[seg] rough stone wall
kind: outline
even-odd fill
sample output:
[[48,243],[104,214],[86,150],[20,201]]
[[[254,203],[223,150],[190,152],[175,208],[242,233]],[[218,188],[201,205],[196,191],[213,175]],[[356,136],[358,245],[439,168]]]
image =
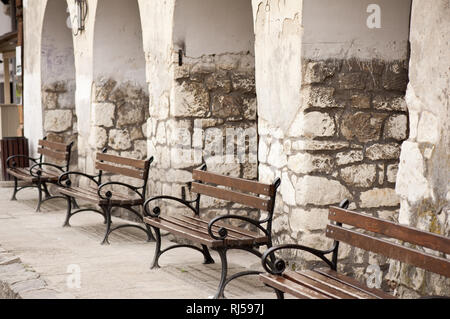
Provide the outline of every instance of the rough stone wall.
[[[94,166],[95,156],[95,152],[101,152],[106,146],[108,154],[118,155],[130,158],[141,159],[147,159],[146,123],[149,116],[148,109],[149,98],[147,93],[139,86],[130,82],[118,83],[112,79],[98,79],[93,86],[93,99],[92,110],[90,144],[92,159],[90,165]],[[142,181],[132,178],[115,176],[105,172],[102,182],[113,181],[119,181],[131,184],[137,186],[142,186]],[[118,216],[134,220],[134,216],[129,214],[123,210],[119,210]],[[117,190],[123,192],[123,188]]]
[[[410,39],[411,43],[410,76],[406,97],[409,114],[409,139],[402,144],[396,190],[401,199],[400,206],[399,221],[404,224],[448,237],[450,233],[449,181],[450,177],[449,169],[450,165],[449,149],[450,143],[449,125],[450,87],[450,57],[448,53],[450,49],[449,41],[444,41],[450,32],[450,8],[449,1],[441,0],[432,2],[420,0],[413,0]],[[391,264],[389,278],[397,287],[398,295],[405,297],[417,297],[421,295],[443,295],[450,296],[450,279],[413,267],[396,262]],[[434,252],[428,249],[429,254]],[[445,258],[450,256],[440,255]]]
[[[282,243],[295,242],[324,249],[331,246],[332,241],[325,238],[324,231],[326,226],[329,205],[337,204],[345,198],[350,200],[352,209],[386,219],[396,219],[400,201],[394,191],[401,144],[408,136],[408,118],[404,96],[407,83],[407,66],[404,61],[385,62],[380,60],[362,61],[351,59],[317,61],[303,60],[302,69],[301,106],[287,134],[264,121],[259,121],[259,165],[260,179],[266,182],[279,175],[282,181],[274,229],[277,240]],[[343,245],[340,256],[340,264],[345,272],[352,273],[358,278],[363,276],[368,263],[383,264],[383,258]],[[299,260],[300,265],[306,266],[317,261],[312,255],[302,254]]]
[[[184,58],[182,66],[178,66],[178,56],[174,54],[174,79],[171,97],[164,96],[161,103],[157,106],[151,103],[148,130],[150,153],[155,156],[155,163],[150,172],[149,188],[152,195],[169,195],[180,197],[182,187],[192,180],[192,170],[206,163],[209,171],[232,176],[253,179],[257,178],[256,135],[256,99],[254,73],[254,57],[249,54],[237,54],[210,55],[199,58]],[[245,149],[245,158],[226,161],[225,157],[227,129],[235,129],[247,134]],[[232,205],[203,197],[201,206],[209,209],[202,212],[207,215],[226,212],[243,213],[241,205]],[[234,148],[233,156],[237,150],[236,141],[229,146]]]
[[47,136],[48,140],[63,143],[67,143],[74,142],[74,146],[72,147],[71,164],[76,166],[78,157],[77,152],[77,118],[75,108],[75,85],[73,81],[58,81],[43,86],[42,93],[42,100],[44,125],[44,136]]

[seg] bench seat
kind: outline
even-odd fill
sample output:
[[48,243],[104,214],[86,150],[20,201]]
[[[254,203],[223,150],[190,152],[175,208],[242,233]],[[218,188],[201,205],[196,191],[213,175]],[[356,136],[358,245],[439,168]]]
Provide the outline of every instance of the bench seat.
[[[344,200],[339,207],[331,206],[328,215],[329,223],[324,231],[327,238],[333,239],[333,246],[325,251],[298,244],[283,244],[269,248],[262,256],[262,265],[268,273],[260,274],[260,280],[269,287],[273,288],[279,299],[284,298],[285,292],[297,298],[366,299],[391,299],[396,298],[388,293],[381,290],[383,274],[379,268],[377,280],[368,286],[346,275],[337,273],[338,265],[338,250],[341,241],[350,246],[384,256],[390,260],[394,260],[432,272],[450,278],[450,260],[444,256],[450,254],[450,238],[437,234],[376,217],[369,214],[348,210],[349,200]],[[297,250],[311,254],[328,264],[328,268],[294,271],[286,267],[287,263],[282,259],[276,258],[275,252],[282,250]]]
[[[34,176],[30,175],[30,168],[8,168],[7,170],[8,174],[9,174],[21,180],[28,182],[33,182],[33,183],[37,182],[39,178]],[[57,182],[59,177],[61,174],[61,172],[52,171],[43,169],[42,174],[40,178],[41,182]]]
[[183,236],[186,238],[212,248],[231,246],[256,246],[268,244],[268,237],[258,233],[246,230],[223,223],[218,222],[213,227],[213,231],[218,237],[218,231],[220,227],[226,228],[228,232],[227,238],[220,240],[215,239],[210,236],[208,232],[208,224],[210,220],[202,217],[196,216],[179,215],[177,216],[161,216],[157,218],[144,217],[144,222],[154,227],[168,231],[174,234]]
[[333,270],[325,268],[319,268],[312,270],[306,270],[298,272],[294,271],[285,271],[281,276],[277,275],[273,275],[268,273],[260,274],[260,280],[265,284],[288,293],[297,298],[304,299],[396,299],[395,297],[384,292],[378,289],[370,288],[363,285],[353,278],[340,274]]
[[[100,205],[108,205],[108,199],[102,199],[98,194],[98,188],[92,188],[70,187],[69,188],[63,187],[58,187],[58,192],[63,195],[69,196],[75,198],[80,198],[89,202]],[[128,195],[116,192],[112,192],[112,197],[109,201],[110,204],[115,205],[128,205],[132,206],[137,205],[141,205],[144,203],[144,199],[138,198],[133,199]]]

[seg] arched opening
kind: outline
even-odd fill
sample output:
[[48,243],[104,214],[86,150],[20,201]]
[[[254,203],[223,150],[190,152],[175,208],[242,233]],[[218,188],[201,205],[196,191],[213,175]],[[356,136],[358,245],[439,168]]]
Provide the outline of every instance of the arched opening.
[[99,0],[96,12],[96,18],[94,36],[94,52],[93,71],[94,87],[92,99],[92,122],[94,126],[91,133],[91,147],[98,150],[107,147],[110,153],[115,153],[123,156],[141,159],[146,157],[147,151],[145,135],[145,124],[148,117],[148,90],[145,75],[145,58],[143,49],[142,34],[138,1],[108,0]]
[[[170,72],[173,80],[170,89],[170,97],[164,96],[155,98],[151,107],[156,108],[149,133],[149,148],[155,155],[154,168],[156,172],[151,182],[152,194],[164,194],[180,196],[181,187],[192,175],[192,169],[206,163],[209,171],[227,175],[249,179],[257,179],[257,129],[255,79],[255,64],[253,18],[251,0],[176,0],[174,10]],[[248,215],[254,213],[233,207],[222,207],[220,211]]]
[[[77,139],[77,119],[75,109],[75,68],[73,42],[72,31],[67,23],[69,15],[66,1],[56,0],[49,0],[45,11],[42,34],[41,59],[41,81],[42,103],[44,136],[53,141],[68,143],[72,141],[76,143]],[[75,152],[72,157],[72,162],[76,163],[77,156]],[[74,146],[73,150],[78,149]]]
[[[193,118],[192,126],[203,131],[203,141],[192,141],[195,147],[202,147],[202,161],[206,162],[211,169],[221,173],[248,178],[257,178],[257,170],[256,152],[256,107],[254,37],[252,8],[250,0],[232,0],[228,1],[214,0],[207,1],[195,0],[178,0],[175,5],[174,20],[173,43],[176,59],[173,90],[171,98],[170,115],[179,118]],[[233,151],[229,144],[246,143],[246,156],[230,161],[225,160],[226,156],[236,156],[237,146]],[[226,134],[234,129],[243,129],[246,141],[227,141]],[[179,166],[183,168],[198,164],[192,163]],[[254,129],[254,136],[250,131]]]

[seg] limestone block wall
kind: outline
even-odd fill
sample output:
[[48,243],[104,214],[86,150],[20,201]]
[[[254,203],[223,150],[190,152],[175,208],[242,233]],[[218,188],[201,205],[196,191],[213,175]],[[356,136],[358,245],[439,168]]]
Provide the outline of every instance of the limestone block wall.
[[[151,103],[150,118],[148,122],[149,152],[155,156],[155,162],[152,167],[149,187],[151,194],[158,195],[162,194],[181,197],[181,188],[192,179],[192,170],[206,163],[209,171],[249,179],[257,179],[257,153],[256,102],[254,71],[254,57],[248,53],[213,55],[206,55],[199,58],[184,57],[182,66],[178,65],[178,55],[174,52],[172,65],[174,78],[171,96],[163,96],[163,102],[156,107]],[[248,210],[242,211],[241,205],[233,205],[220,201],[214,201],[205,197],[202,201],[202,206],[209,208],[202,212],[207,215],[227,212],[247,214]],[[242,157],[235,156],[240,146],[244,153]],[[232,154],[232,159],[226,159],[226,154]],[[192,196],[186,188],[188,196]]]
[[[409,113],[409,139],[402,144],[396,190],[401,200],[399,219],[400,223],[449,237],[450,233],[449,180],[449,145],[450,140],[449,117],[450,58],[448,54],[450,47],[447,40],[450,29],[450,9],[448,1],[437,1],[431,2],[419,0],[413,0],[410,37],[411,45],[411,57],[409,67],[410,80],[407,91],[406,100]],[[450,296],[450,279],[416,268],[396,262],[391,264],[389,271],[389,278],[396,287],[399,295],[405,297],[417,297],[421,295],[443,295]],[[450,257],[441,253],[441,257]]]
[[146,139],[146,121],[148,117],[148,95],[141,87],[137,86],[130,82],[118,84],[112,79],[102,79],[94,82],[93,113],[92,123],[95,134],[90,135],[93,137],[90,144],[93,149],[100,151],[106,147],[109,153],[139,159],[145,159],[147,154]]
[[407,82],[407,69],[404,61],[386,62],[379,60],[368,61],[348,60],[336,60],[315,61],[306,58],[303,62],[303,82],[301,90],[302,99],[301,106],[290,128],[286,133],[279,129],[270,126],[270,122],[259,120],[259,145],[260,179],[267,181],[281,175],[282,183],[280,190],[282,201],[278,207],[279,215],[275,230],[280,242],[295,241],[325,247],[330,243],[324,241],[322,232],[326,225],[329,205],[338,203],[345,198],[350,199],[352,208],[384,218],[394,219],[399,207],[399,200],[394,190],[401,142],[408,137],[408,119],[404,94]]
[[[89,145],[91,149],[92,159],[89,164],[93,166],[95,159],[95,153],[107,148],[107,153],[137,159],[147,159],[146,123],[149,116],[148,106],[149,100],[148,95],[142,87],[130,81],[119,83],[112,79],[106,79],[102,78],[94,82],[93,89],[93,98],[91,124],[92,123]],[[137,186],[142,186],[142,181],[121,176],[116,176],[106,173],[103,178],[102,182],[113,181],[119,181],[128,183]],[[134,215],[130,214],[124,210],[119,210],[116,215],[130,219],[135,219]],[[123,189],[117,190],[123,192]]]
[[77,163],[77,118],[75,110],[75,86],[73,81],[60,81],[45,85],[42,90],[43,124],[44,134],[49,140],[62,143],[67,143],[74,142],[72,153],[71,164],[76,165]]
[[[398,220],[399,200],[395,188],[401,144],[409,136],[408,113],[404,97],[408,81],[407,41],[408,37],[408,1],[382,1],[383,28],[375,30],[366,27],[368,1],[300,1],[295,4],[266,0],[253,1],[255,18],[259,144],[258,149],[259,179],[265,183],[281,176],[281,182],[274,223],[275,240],[280,243],[297,243],[322,249],[331,247],[332,243],[324,234],[329,206],[337,204],[345,198],[350,200],[352,209],[382,218]],[[363,281],[368,278],[367,268],[368,264],[378,264],[386,276],[388,265],[383,257],[342,244],[339,259],[340,270]],[[286,251],[285,257],[299,267],[309,268],[321,262],[309,254],[297,254],[293,251]],[[389,289],[386,279],[382,287]]]

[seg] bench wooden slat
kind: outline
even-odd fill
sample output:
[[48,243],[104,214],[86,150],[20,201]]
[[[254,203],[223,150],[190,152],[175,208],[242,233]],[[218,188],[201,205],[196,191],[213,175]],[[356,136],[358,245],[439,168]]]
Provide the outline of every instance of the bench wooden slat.
[[303,299],[332,299],[328,296],[320,293],[316,291],[302,285],[293,282],[281,276],[276,276],[269,274],[263,274],[265,273],[259,275],[260,280],[264,283],[279,290],[292,295],[298,298]]
[[91,193],[84,189],[76,187],[72,187],[68,188],[58,187],[58,192],[64,195],[67,195],[76,198],[81,198],[88,201],[95,203],[99,202],[99,197],[97,196],[92,192]]
[[283,274],[284,277],[292,281],[305,286],[309,288],[317,291],[330,297],[334,299],[358,299],[358,297],[351,294],[345,291],[336,288],[331,285],[326,284],[320,281],[315,280],[315,278],[306,276],[305,274],[292,271],[288,271]]
[[373,232],[382,234],[394,238],[414,244],[419,245],[445,253],[450,255],[450,238],[402,225],[363,214],[335,207],[331,207],[329,213],[329,219],[334,221],[364,229]]
[[147,161],[143,160],[140,160],[113,155],[104,153],[97,153],[96,157],[97,161],[101,161],[101,160],[112,163],[130,166],[141,169],[146,169],[147,165]]
[[[243,235],[252,238],[256,239],[257,238],[265,237],[265,235],[260,233],[253,232],[242,228],[236,227],[232,225],[226,224],[223,222],[219,221],[214,225],[218,228],[221,227],[225,227],[230,231],[234,232],[234,233]],[[209,219],[207,220],[200,217],[190,216],[183,216],[186,218],[192,219],[205,224],[207,228],[207,226],[209,222]]]
[[54,151],[49,149],[43,148],[38,148],[37,152],[42,155],[50,157],[54,159],[63,161],[68,159],[68,153],[63,153]]
[[320,278],[329,278],[332,282],[345,284],[347,291],[353,290],[356,293],[362,293],[370,296],[367,298],[388,299],[397,299],[396,297],[385,292],[379,289],[374,288],[370,288],[364,285],[355,279],[351,277],[341,274],[329,268],[317,268],[312,271],[305,271],[314,276],[323,276]]
[[193,170],[193,174],[192,178],[206,183],[210,183],[229,187],[244,191],[263,195],[272,196],[274,191],[273,185],[264,184],[256,181],[248,180],[240,178],[225,176],[210,172],[199,170]]
[[[203,226],[205,225],[199,225],[192,222],[189,222],[177,217],[171,216],[172,217],[165,216],[164,219],[173,223],[179,226],[187,228],[187,229],[196,231],[203,234],[207,236],[209,236],[207,229],[208,228]],[[234,234],[229,234],[230,238],[236,239],[240,239],[240,238],[233,235]],[[215,235],[217,235],[217,231],[215,229],[214,231]]]
[[[186,216],[175,216],[177,217],[172,216],[172,218],[174,218],[186,224],[190,225],[195,228],[204,230],[205,234],[209,234],[207,230],[208,230],[208,225],[198,220],[194,219],[187,218]],[[228,229],[228,235],[232,238],[238,239],[241,238],[252,239],[254,238],[246,236],[233,232],[233,231]],[[214,226],[213,229],[214,232],[217,236],[217,232],[220,227]]]
[[143,179],[145,174],[141,171],[134,169],[123,167],[119,167],[107,164],[106,163],[96,162],[96,169],[102,170],[103,171],[107,171],[113,173],[119,174],[139,179]]
[[[24,180],[30,181],[37,180],[37,177],[32,176],[29,172],[29,168],[15,168],[11,169],[6,169],[9,174],[21,179]],[[54,172],[43,170],[42,171],[41,180],[44,181],[57,181],[61,172]]]
[[[70,187],[69,188],[59,187],[58,190],[61,194],[67,195],[75,198],[79,198],[95,203],[101,203],[108,201],[99,197],[96,189],[92,188]],[[127,204],[136,205],[143,202],[143,200],[139,198],[131,198],[125,194],[117,193],[112,192],[111,202],[115,204]]]
[[255,208],[260,209],[265,211],[269,211],[271,207],[271,201],[269,200],[246,194],[240,193],[233,191],[216,187],[193,182],[192,185],[192,190],[193,192],[202,194],[220,199],[242,204]]
[[450,260],[428,254],[384,240],[372,237],[368,235],[362,234],[352,230],[332,225],[327,225],[326,236],[337,240],[345,242],[353,246],[366,250],[381,254],[387,257],[395,259],[445,276],[450,277]]
[[223,245],[223,241],[215,240],[210,237],[203,234],[195,231],[187,232],[185,228],[175,225],[171,222],[167,221],[163,218],[144,217],[144,222],[153,226],[173,233],[179,235],[183,236],[183,237],[197,242],[205,245],[209,247],[217,247]]
[[59,143],[57,142],[53,142],[46,140],[39,140],[38,143],[38,145],[42,146],[45,148],[51,149],[63,152],[68,152],[69,148],[70,148],[70,144]]
[[[320,269],[316,269],[312,270],[306,270],[301,273],[308,277],[313,278],[317,281],[343,291],[349,294],[358,299],[378,299],[380,298],[379,294],[373,293],[366,290],[366,288],[355,280],[348,276],[339,274],[339,278],[331,276],[321,273]],[[330,269],[326,269],[332,272],[338,273]]]

